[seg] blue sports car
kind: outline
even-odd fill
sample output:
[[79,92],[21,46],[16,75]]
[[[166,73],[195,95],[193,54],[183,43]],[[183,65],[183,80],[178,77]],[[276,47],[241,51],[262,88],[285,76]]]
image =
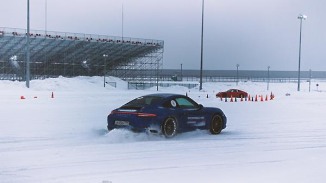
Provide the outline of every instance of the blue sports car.
[[219,134],[226,126],[227,118],[221,109],[210,107],[204,107],[200,104],[198,104],[193,100],[187,96],[176,94],[151,94],[149,95],[141,96],[112,111],[107,118],[107,127],[109,131],[118,128],[123,128],[138,132],[142,132],[146,131],[152,133],[161,134],[168,138],[174,137],[178,133],[199,129],[205,129],[209,130],[211,134]]

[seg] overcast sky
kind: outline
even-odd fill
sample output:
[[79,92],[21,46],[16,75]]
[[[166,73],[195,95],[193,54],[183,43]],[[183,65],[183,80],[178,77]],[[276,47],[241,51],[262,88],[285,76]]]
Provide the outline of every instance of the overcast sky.
[[[309,18],[303,22],[302,39],[302,49],[301,66],[302,70],[326,71],[326,0],[205,0],[204,31],[204,69],[215,70],[231,70],[236,69],[236,64],[240,65],[239,70],[267,70],[268,65],[273,70],[298,70],[300,21],[296,17],[301,13],[306,14]],[[201,8],[202,0],[30,0],[31,15],[31,29],[52,31],[69,32],[118,36],[122,36],[122,3],[124,14],[123,33],[124,37],[143,38],[164,40],[165,44],[164,51],[164,68],[174,68],[179,69],[182,63],[184,69],[199,69],[200,63],[201,15]],[[0,27],[26,28],[26,8],[27,0],[1,0],[0,13]]]

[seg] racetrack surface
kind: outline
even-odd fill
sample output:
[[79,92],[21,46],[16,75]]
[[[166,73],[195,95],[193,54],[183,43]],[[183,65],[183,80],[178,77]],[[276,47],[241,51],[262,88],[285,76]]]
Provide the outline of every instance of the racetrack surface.
[[[111,87],[103,88],[100,77],[80,77],[71,79],[62,78],[31,82],[32,89],[25,89],[22,83],[1,81],[0,156],[0,182],[22,182],[26,183],[43,182],[55,183],[73,182],[84,183],[165,182],[221,182],[226,183],[241,182],[260,183],[291,182],[302,183],[309,182],[320,183],[325,181],[326,157],[326,128],[325,121],[326,93],[321,89],[310,92],[303,86],[302,92],[296,92],[295,84],[284,83],[280,84],[271,84],[270,88],[275,94],[274,101],[240,102],[225,102],[213,96],[218,91],[234,87],[235,83],[204,83],[204,92],[197,89],[188,89],[181,87],[160,88],[159,92],[185,93],[199,103],[205,106],[220,107],[228,117],[227,128],[219,135],[212,135],[207,131],[197,131],[179,134],[174,139],[166,139],[160,136],[141,133],[134,133],[124,130],[113,130],[109,134],[106,130],[106,116],[113,109],[138,96],[156,92],[156,88],[143,91],[131,90],[120,88]],[[269,95],[271,91],[266,91],[266,83],[239,83],[239,88],[247,91],[253,95]],[[26,96],[24,100],[19,99],[21,95]],[[53,91],[55,98],[50,98]]]

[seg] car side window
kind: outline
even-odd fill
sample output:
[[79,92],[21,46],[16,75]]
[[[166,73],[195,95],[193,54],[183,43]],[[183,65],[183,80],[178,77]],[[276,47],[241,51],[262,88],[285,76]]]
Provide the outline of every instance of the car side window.
[[177,106],[177,102],[176,101],[172,99],[173,100],[170,100],[164,103],[163,106],[167,108],[176,108]]
[[182,97],[174,99],[176,100],[177,104],[180,108],[185,108],[189,109],[193,108],[197,108],[197,105],[195,104],[191,101],[186,98],[183,98]]

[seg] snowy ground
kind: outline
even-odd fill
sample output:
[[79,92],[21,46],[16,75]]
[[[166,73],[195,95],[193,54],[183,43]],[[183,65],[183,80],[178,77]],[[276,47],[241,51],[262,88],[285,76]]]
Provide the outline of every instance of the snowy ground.
[[[1,113],[0,124],[0,183],[18,182],[27,183],[43,182],[56,183],[103,183],[174,182],[273,183],[287,183],[291,182],[302,183],[325,183],[326,155],[326,83],[321,82],[317,92],[316,82],[312,83],[312,91],[308,93],[308,83],[302,83],[300,92],[296,92],[297,85],[293,83],[270,84],[270,91],[266,90],[266,83],[240,83],[237,88],[246,90],[252,95],[269,95],[271,91],[275,94],[275,100],[260,102],[224,102],[214,97],[216,92],[236,87],[235,83],[203,83],[204,92],[180,87],[159,88],[159,92],[186,93],[196,101],[206,106],[220,107],[228,117],[228,126],[220,135],[214,136],[205,131],[198,131],[180,134],[176,138],[168,140],[158,136],[139,134],[118,130],[106,133],[106,116],[113,109],[140,95],[157,92],[155,88],[143,91],[137,90],[126,90],[126,84],[114,78],[108,80],[117,82],[117,88],[103,86],[103,77],[80,77],[70,79],[62,78],[32,81],[30,89],[26,89],[22,82],[0,81],[0,109]],[[21,95],[27,99],[21,100]],[[54,98],[50,98],[53,91]],[[286,93],[292,94],[286,97]]]

